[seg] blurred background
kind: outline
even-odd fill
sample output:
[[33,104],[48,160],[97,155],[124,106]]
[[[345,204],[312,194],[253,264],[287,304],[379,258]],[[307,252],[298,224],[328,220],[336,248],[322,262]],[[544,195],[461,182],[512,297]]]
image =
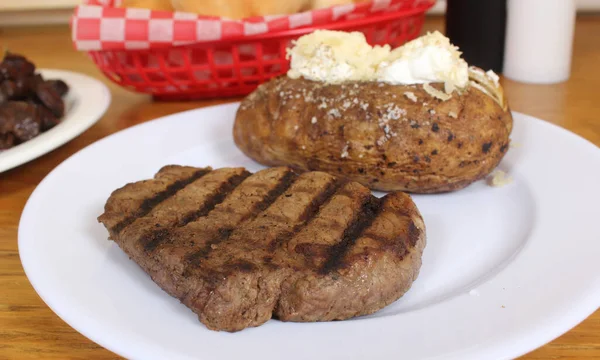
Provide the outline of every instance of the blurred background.
[[[68,23],[74,7],[79,4],[82,0],[0,0],[0,26],[12,26],[38,24],[53,24]],[[600,11],[600,0],[576,0],[577,8],[579,12],[595,12]],[[437,4],[428,12],[431,14],[444,14],[447,0],[438,0]]]

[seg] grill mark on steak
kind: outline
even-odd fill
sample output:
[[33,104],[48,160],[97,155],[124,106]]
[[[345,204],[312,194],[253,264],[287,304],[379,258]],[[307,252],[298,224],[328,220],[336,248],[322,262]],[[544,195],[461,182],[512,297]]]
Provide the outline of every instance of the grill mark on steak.
[[329,201],[321,207],[317,215],[304,227],[293,236],[282,249],[278,249],[278,257],[294,267],[315,270],[319,269],[327,258],[329,248],[343,239],[344,232],[359,214],[364,203],[372,196],[371,192],[359,184],[348,182],[338,189]]
[[375,197],[371,197],[363,204],[360,212],[358,212],[354,220],[348,227],[344,233],[341,241],[329,248],[328,255],[326,260],[318,271],[321,274],[326,274],[336,269],[341,265],[343,257],[347,253],[349,249],[369,226],[370,226],[376,217],[381,212],[383,201]]
[[[252,174],[245,170],[243,173],[232,177],[219,186],[213,194],[207,198],[200,208],[185,215],[174,227],[182,227],[189,223],[207,215],[211,211],[219,204],[223,202],[228,194],[229,194],[244,180]],[[171,236],[171,230],[163,228],[157,230],[153,230],[140,238],[140,240],[146,252],[152,252],[159,244],[168,240]]]
[[138,210],[118,223],[110,229],[110,232],[116,234],[120,233],[123,229],[134,222],[138,218],[145,216],[151,212],[154,207],[171,197],[191,183],[199,179],[210,172],[212,170],[204,169],[200,169],[191,176],[187,178],[175,181],[164,190],[157,193],[153,196],[144,200],[138,209]]
[[[290,231],[286,231],[269,243],[269,251],[273,252],[287,242],[294,236],[313,219],[315,218],[322,206],[332,199],[333,196],[336,192],[345,182],[337,179],[335,181],[329,182],[313,200],[304,209],[299,218],[299,223],[294,226]],[[299,191],[305,191],[303,188]]]
[[280,179],[278,185],[267,193],[267,194],[262,201],[256,204],[254,208],[255,212],[254,214],[255,216],[266,209],[293,184],[293,182],[297,179],[298,175],[291,170],[290,170]]
[[[310,221],[318,212],[322,205],[323,205],[330,201],[335,192],[342,186],[344,182],[337,179],[335,181],[328,183],[318,196],[305,208],[300,217],[301,222],[303,223],[299,226],[302,226]],[[296,233],[298,229],[294,229],[294,233]]]
[[[371,233],[365,233],[363,236],[376,241],[381,244],[381,248],[388,250],[402,260],[409,250],[406,244],[406,238],[399,238],[393,239],[396,241],[390,242],[389,238]],[[411,225],[414,226],[414,225],[411,221]]]
[[[186,256],[184,261],[188,264],[189,267],[199,267],[201,259],[206,258],[210,252],[217,244],[225,240],[230,236],[234,229],[219,229],[218,234],[215,238],[207,242],[207,244],[199,250],[190,254]],[[190,271],[187,269],[186,274]]]
[[145,251],[150,252],[156,248],[160,243],[165,242],[169,238],[170,238],[172,233],[170,228],[161,228],[160,229],[149,232],[140,238],[140,241],[143,245]]
[[239,260],[237,261],[226,265],[226,271],[231,272],[239,271],[240,272],[245,273],[249,273],[257,269],[256,265],[248,261],[244,260]]
[[[297,178],[299,176],[290,169],[278,182],[278,184],[266,194],[262,200],[254,205],[249,217],[245,219],[247,221],[255,218],[272,204],[280,196],[287,191]],[[198,267],[202,259],[207,257],[215,245],[229,238],[234,229],[219,229],[219,234],[198,251],[187,256],[185,260],[191,267]]]
[[189,213],[183,217],[183,219],[178,222],[176,226],[181,227],[206,215],[215,208],[215,206],[223,202],[225,199],[240,183],[251,175],[251,173],[245,170],[242,174],[232,177],[219,188],[215,194],[213,194],[201,208],[195,211]]
[[417,227],[413,221],[411,221],[408,228],[408,241],[411,247],[414,246],[422,234],[421,235],[421,230]]

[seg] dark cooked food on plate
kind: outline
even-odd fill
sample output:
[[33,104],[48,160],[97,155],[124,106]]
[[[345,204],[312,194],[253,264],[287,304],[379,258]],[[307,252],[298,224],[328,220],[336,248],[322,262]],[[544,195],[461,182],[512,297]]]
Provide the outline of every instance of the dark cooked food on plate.
[[319,31],[299,39],[291,52],[291,69],[287,76],[276,78],[262,85],[242,102],[236,116],[233,133],[236,145],[247,155],[260,163],[271,166],[287,165],[302,171],[323,171],[355,181],[376,190],[398,190],[419,193],[433,193],[460,189],[488,175],[499,163],[509,147],[509,136],[512,130],[512,117],[497,76],[492,72],[468,66],[446,37],[438,33],[428,34],[392,51],[385,47],[370,47],[359,33]]
[[35,137],[41,133],[50,129],[59,123],[65,112],[65,106],[63,98],[69,91],[68,85],[61,80],[45,80],[39,73],[35,73],[35,66],[28,60],[24,56],[12,53],[6,53],[3,60],[0,64],[0,150],[5,150]]
[[419,211],[409,196],[400,192],[392,192],[380,199],[373,196],[369,189],[355,182],[345,181],[323,172],[307,172],[299,174],[286,167],[271,168],[252,174],[242,168],[198,168],[172,165],[163,167],[152,179],[128,184],[112,193],[99,220],[107,228],[110,238],[164,290],[190,308],[209,329],[233,331],[260,325],[274,317],[284,321],[308,322],[346,319],[375,312],[403,296],[417,276],[421,265],[421,256],[425,243],[425,227]]

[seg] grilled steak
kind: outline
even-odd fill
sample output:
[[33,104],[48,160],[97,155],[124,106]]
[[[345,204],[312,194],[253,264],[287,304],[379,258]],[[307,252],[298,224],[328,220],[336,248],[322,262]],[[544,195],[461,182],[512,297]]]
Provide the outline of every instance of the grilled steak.
[[286,167],[271,168],[251,174],[242,168],[225,168],[219,169],[167,166],[157,173],[154,179],[129,184],[113,192],[105,206],[105,212],[98,218],[108,229],[111,238],[169,294],[179,299],[199,316],[200,321],[213,330],[237,331],[252,326],[257,326],[274,317],[284,321],[316,321],[339,320],[372,313],[388,305],[404,294],[418,275],[425,241],[425,227],[417,208],[408,195],[399,192],[391,193],[380,199],[373,196],[368,188],[354,182],[345,182],[323,172],[309,172],[298,175]]

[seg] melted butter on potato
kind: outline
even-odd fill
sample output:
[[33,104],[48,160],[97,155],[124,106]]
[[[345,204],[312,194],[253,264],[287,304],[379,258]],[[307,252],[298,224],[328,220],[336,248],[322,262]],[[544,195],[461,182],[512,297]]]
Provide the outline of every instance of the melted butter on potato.
[[288,55],[291,59],[291,68],[288,73],[289,78],[296,78],[303,77],[310,80],[331,83],[338,83],[353,80],[369,81],[373,79],[377,67],[390,53],[390,45],[372,47],[367,43],[364,34],[357,32],[349,32],[318,30],[310,34],[303,36],[296,41],[294,47],[288,51]]
[[448,39],[439,32],[429,33],[391,51],[389,46],[370,46],[361,32],[349,32],[318,30],[310,34],[301,37],[288,52],[291,62],[291,67],[287,76],[293,79],[302,78],[332,84],[337,84],[349,81],[376,81],[395,85],[418,84],[428,84],[432,82],[444,82],[445,93],[436,93],[438,98],[449,99],[448,95],[458,88],[465,88],[469,81],[468,64],[462,59],[457,47],[453,46]]
[[448,38],[436,31],[413,40],[390,52],[389,56],[379,64],[376,79],[391,84],[417,84],[435,82],[444,82],[446,93],[451,93],[456,88],[465,88],[468,84],[468,64],[462,59],[457,47],[453,46]]

